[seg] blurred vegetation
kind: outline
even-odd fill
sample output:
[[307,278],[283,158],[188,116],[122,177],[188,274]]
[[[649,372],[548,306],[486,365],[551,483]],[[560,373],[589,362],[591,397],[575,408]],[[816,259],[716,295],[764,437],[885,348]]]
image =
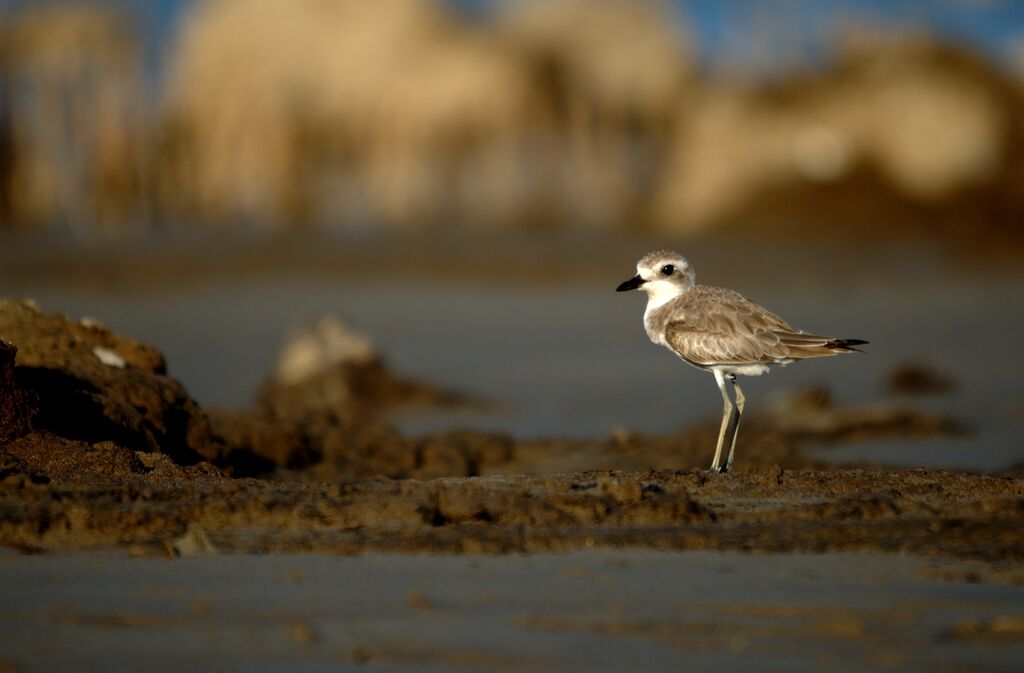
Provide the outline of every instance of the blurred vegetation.
[[661,4],[634,1],[540,0],[509,3],[471,20],[437,0],[250,0],[197,2],[173,44],[156,106],[146,105],[141,49],[133,21],[108,8],[86,5],[27,6],[4,17],[0,30],[0,227],[116,232],[168,222],[210,226],[319,229],[532,228],[567,226],[694,233],[752,227],[808,232],[882,232],[897,228],[974,235],[979,231],[1018,234],[1024,221],[1024,96],[1022,82],[972,53],[921,35],[853,31],[836,39],[833,58],[820,69],[778,75],[767,81],[702,74],[677,19]]

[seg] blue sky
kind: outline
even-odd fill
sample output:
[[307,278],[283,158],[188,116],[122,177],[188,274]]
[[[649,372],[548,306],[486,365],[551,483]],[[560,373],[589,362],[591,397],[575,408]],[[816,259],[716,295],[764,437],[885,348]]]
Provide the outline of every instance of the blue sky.
[[[921,30],[980,49],[998,62],[1009,57],[1014,44],[1024,44],[1024,0],[668,0],[682,29],[688,33],[704,68],[714,70],[722,66],[758,71],[794,65],[813,65],[827,57],[828,46],[838,27],[854,23]],[[183,13],[194,0],[95,0],[99,3],[120,7],[136,15],[146,43],[149,64],[155,73]],[[517,0],[446,0],[452,5],[470,14],[486,13],[493,6]],[[6,9],[68,0],[0,0],[0,8]],[[763,47],[768,43],[770,54],[766,59]]]
[[[769,3],[752,0],[680,0],[674,3],[680,13],[694,29],[694,36],[702,59],[706,62],[722,56],[721,50],[732,48],[729,37],[735,25],[751,25],[759,21],[778,36],[786,37],[786,24],[795,24],[791,34],[802,36],[801,43],[810,58],[819,57],[838,27],[856,23],[899,29],[921,30],[955,42],[971,45],[998,61],[1007,57],[1015,41],[1024,39],[1024,3],[1019,0],[876,0],[775,0]],[[772,24],[770,14],[775,14],[778,19]]]

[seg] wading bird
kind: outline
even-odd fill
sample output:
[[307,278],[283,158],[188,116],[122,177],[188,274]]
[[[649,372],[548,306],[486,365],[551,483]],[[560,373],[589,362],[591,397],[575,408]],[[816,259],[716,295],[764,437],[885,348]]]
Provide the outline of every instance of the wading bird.
[[[731,469],[739,424],[744,411],[745,399],[736,379],[737,375],[758,376],[768,372],[772,366],[784,366],[799,360],[830,356],[857,351],[855,347],[868,341],[818,336],[796,328],[763,307],[730,290],[714,287],[696,285],[694,270],[687,260],[677,253],[663,250],[648,253],[637,264],[637,275],[617,286],[619,292],[640,289],[647,293],[648,301],[644,316],[644,326],[651,341],[669,349],[685,362],[698,368],[713,373],[724,400],[723,416],[717,444],[710,472],[725,472]],[[730,399],[726,387],[727,380],[733,385],[735,400]],[[723,447],[728,444],[729,450],[725,463],[721,463]]]

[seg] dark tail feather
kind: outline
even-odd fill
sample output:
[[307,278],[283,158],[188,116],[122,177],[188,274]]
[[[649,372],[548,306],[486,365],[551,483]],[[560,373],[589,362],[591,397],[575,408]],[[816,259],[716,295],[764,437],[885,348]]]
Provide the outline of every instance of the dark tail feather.
[[830,339],[825,345],[826,348],[835,349],[841,351],[846,351],[865,352],[855,346],[867,344],[870,343],[865,340],[853,339]]

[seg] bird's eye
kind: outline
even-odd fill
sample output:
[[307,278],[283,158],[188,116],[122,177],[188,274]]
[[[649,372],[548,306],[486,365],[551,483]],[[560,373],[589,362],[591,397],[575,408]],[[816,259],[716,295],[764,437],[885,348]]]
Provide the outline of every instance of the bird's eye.
[[674,272],[675,268],[673,265],[669,264],[662,267],[660,272],[665,276],[671,276]]

